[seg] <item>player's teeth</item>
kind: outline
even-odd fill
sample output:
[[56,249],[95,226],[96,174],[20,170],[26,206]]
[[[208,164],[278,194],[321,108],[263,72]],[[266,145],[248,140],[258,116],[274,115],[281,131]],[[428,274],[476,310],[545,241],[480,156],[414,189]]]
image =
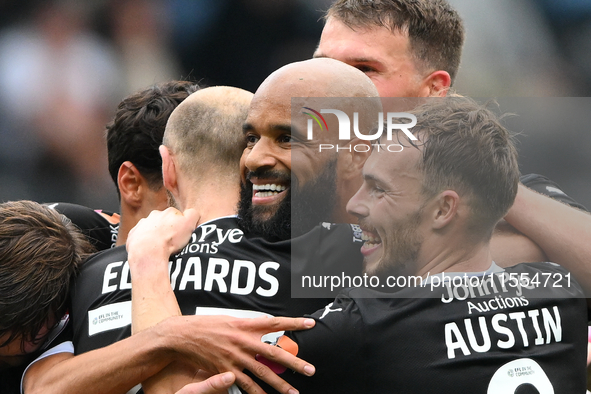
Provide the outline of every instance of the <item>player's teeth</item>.
[[364,241],[368,241],[369,239],[369,237],[364,233],[362,234],[362,238]]
[[255,193],[256,198],[257,197],[267,197],[275,195],[279,194],[278,193],[277,191],[259,191]]
[[255,185],[253,183],[253,190],[278,191],[283,191],[288,187],[284,186],[275,184]]

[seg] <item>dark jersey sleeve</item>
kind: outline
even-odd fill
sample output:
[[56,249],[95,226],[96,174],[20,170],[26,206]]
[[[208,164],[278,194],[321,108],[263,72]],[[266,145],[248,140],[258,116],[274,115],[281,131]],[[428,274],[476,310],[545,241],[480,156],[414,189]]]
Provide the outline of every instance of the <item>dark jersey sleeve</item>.
[[[364,369],[365,361],[362,356],[366,336],[364,323],[358,307],[354,300],[344,294],[340,294],[334,301],[312,315],[316,322],[315,327],[309,330],[294,332],[290,332],[286,335],[298,345],[298,357],[313,363],[317,371],[314,376],[308,377],[289,371],[284,372],[281,376],[302,393],[328,393],[351,392],[360,393],[365,392]],[[351,370],[359,371],[357,378],[351,377]]]
[[[131,282],[125,246],[115,248],[103,251],[96,254],[83,264],[79,275],[71,292],[71,315],[73,324],[75,353],[78,354],[106,346],[131,335]],[[115,287],[118,291],[112,291]]]
[[543,175],[534,174],[521,175],[520,182],[527,187],[537,192],[548,196],[554,199],[571,206],[586,211],[588,211],[586,207],[579,203],[562,191],[558,184],[552,181]]
[[71,220],[84,234],[98,251],[108,249],[114,246],[117,240],[119,225],[119,214],[98,210],[94,210],[90,208],[79,205],[67,203],[46,204]]
[[357,225],[323,223],[306,234],[292,240],[291,251],[292,297],[297,298],[335,298],[341,289],[353,287],[354,278],[362,275],[362,265],[363,257],[360,251],[363,244],[361,228]]

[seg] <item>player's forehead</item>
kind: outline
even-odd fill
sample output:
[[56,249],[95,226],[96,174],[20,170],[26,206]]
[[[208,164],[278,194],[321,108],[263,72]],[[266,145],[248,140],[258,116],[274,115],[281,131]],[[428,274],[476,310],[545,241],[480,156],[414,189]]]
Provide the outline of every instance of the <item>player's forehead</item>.
[[393,55],[406,55],[408,52],[408,37],[406,33],[400,32],[393,32],[387,28],[382,26],[378,26],[356,27],[353,29],[337,19],[331,17],[328,19],[322,32],[319,44],[314,54],[314,57],[326,57],[333,58],[347,63],[351,63],[363,61],[371,61],[387,63],[387,59]]
[[289,127],[291,123],[291,107],[289,102],[275,100],[271,97],[262,97],[258,99],[254,97],[250,107],[247,118],[244,124],[244,131],[255,131],[259,133],[265,133],[277,128],[280,124],[282,129],[283,128]]
[[388,151],[386,147],[378,149],[374,146],[371,154],[364,165],[363,172],[364,179],[379,180],[385,183],[394,184],[399,183],[400,179],[419,179],[420,175],[420,171],[418,166],[421,155],[420,150],[410,146],[405,146],[403,150],[398,152]]
[[324,96],[325,92],[315,88],[311,88],[311,83],[302,84],[294,83],[288,74],[283,77],[277,77],[270,83],[266,83],[259,88],[255,94],[251,102],[247,118],[245,122],[245,129],[249,128],[258,132],[265,132],[277,129],[282,129],[284,130],[292,125],[292,106],[294,105],[299,108],[305,105],[305,98],[317,95]]

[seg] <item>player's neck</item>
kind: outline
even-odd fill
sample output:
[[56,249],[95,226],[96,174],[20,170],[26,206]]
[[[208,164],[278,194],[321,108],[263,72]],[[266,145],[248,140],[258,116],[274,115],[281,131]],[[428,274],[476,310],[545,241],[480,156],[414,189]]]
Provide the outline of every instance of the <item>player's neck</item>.
[[237,206],[239,199],[239,187],[235,185],[225,185],[222,183],[210,183],[197,186],[190,191],[181,205],[182,209],[193,208],[199,212],[199,224],[221,217],[236,215],[237,211]]
[[126,204],[122,199],[120,209],[121,207],[120,221],[117,238],[116,245],[117,246],[125,245],[129,231],[139,222],[142,218],[147,217],[150,211],[142,210],[141,207],[139,209],[135,207]]
[[436,274],[443,272],[477,272],[486,271],[491,266],[492,260],[489,242],[484,242],[475,243],[455,241],[447,242],[441,240],[440,245],[424,245],[419,259],[424,261],[419,270],[419,275]]

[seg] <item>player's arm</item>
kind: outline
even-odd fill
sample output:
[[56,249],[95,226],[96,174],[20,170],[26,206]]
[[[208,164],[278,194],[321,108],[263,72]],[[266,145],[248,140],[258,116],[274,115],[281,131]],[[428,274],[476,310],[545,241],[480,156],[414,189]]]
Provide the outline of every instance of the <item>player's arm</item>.
[[140,382],[155,374],[173,361],[174,345],[170,337],[172,330],[177,329],[179,325],[167,322],[143,332],[136,336],[115,343],[109,346],[76,356],[72,353],[64,352],[52,355],[35,362],[27,369],[23,379],[23,390],[25,394],[48,393],[74,394],[83,392],[87,394],[112,393],[124,393]]
[[507,222],[540,246],[550,261],[556,262],[572,272],[587,294],[591,294],[591,234],[591,215],[581,210],[574,208],[531,190],[520,184],[515,202],[505,218]]
[[542,249],[537,244],[506,221],[502,219],[495,227],[491,240],[490,246],[493,259],[498,266],[505,267],[509,267],[520,263],[529,262],[540,262],[549,260]]
[[[309,328],[312,323],[307,319],[275,318],[241,319],[224,316],[175,316],[167,319],[130,337],[108,346],[75,356],[71,353],[62,353],[39,360],[29,367],[24,377],[24,393],[29,394],[33,393],[54,394],[93,394],[126,393],[130,388],[154,375],[175,360],[182,359],[203,367],[216,373],[247,368],[262,375],[266,373],[254,359],[254,355],[259,354],[302,373],[308,364],[303,361],[274,347],[261,342],[260,337],[266,333],[285,330],[299,330]],[[231,354],[232,360],[217,360],[221,354]]]
[[[180,311],[174,294],[171,288],[168,270],[169,256],[187,244],[198,220],[195,210],[188,210],[182,213],[172,207],[162,212],[154,211],[146,219],[142,219],[130,233],[127,241],[128,257],[132,280],[132,322],[133,332],[140,332],[150,327],[166,317],[179,315]],[[195,349],[196,365],[213,373],[228,371],[235,373],[237,383],[245,390],[252,393],[259,393],[263,390],[241,370],[247,369],[282,393],[288,393],[293,387],[277,376],[265,365],[255,360],[255,356],[263,351],[270,353],[274,360],[299,372],[310,376],[314,371],[313,367],[285,351],[263,343],[259,340],[264,333],[284,330],[271,329],[271,321],[281,322],[296,321],[291,319],[267,318],[249,320],[235,319],[230,322],[224,317],[192,317],[199,319],[203,328],[200,334],[200,343],[205,344],[199,349]],[[166,369],[143,384],[145,393],[172,393],[193,377],[190,369],[184,364],[172,364]],[[313,320],[296,319],[301,323],[300,330],[307,324],[309,328],[314,324]]]
[[[169,256],[188,242],[192,233],[199,221],[195,210],[186,210],[183,216],[178,210],[172,209],[164,212],[154,212],[149,219],[143,220],[128,235],[127,246],[132,286],[132,335],[151,327],[170,316],[180,316],[181,312],[170,284],[167,264]],[[178,359],[155,375],[141,382],[145,394],[172,393],[177,389],[198,380],[197,372],[199,367]],[[177,231],[165,231],[174,226],[178,226]]]

